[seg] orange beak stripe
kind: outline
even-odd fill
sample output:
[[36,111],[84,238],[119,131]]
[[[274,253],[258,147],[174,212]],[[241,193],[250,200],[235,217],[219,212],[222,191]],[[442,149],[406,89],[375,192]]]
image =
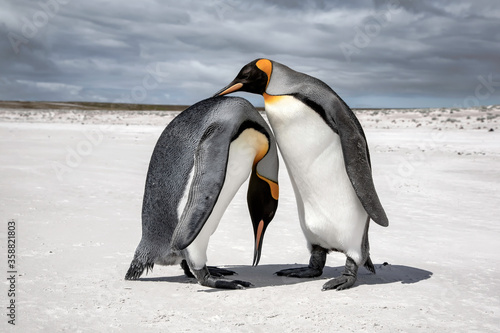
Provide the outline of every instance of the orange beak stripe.
[[220,93],[219,92],[219,96],[220,96],[231,93],[240,89],[243,85],[242,83],[237,83]]
[[260,248],[259,247],[262,234],[264,225],[264,221],[262,219],[259,223],[257,230],[256,239],[256,249]]

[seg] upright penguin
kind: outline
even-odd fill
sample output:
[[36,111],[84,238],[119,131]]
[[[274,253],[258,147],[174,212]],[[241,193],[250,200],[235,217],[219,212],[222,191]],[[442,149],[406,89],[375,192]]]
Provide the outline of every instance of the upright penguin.
[[259,262],[264,234],[277,209],[279,191],[278,182],[278,163],[276,143],[271,131],[265,121],[250,103],[243,98],[225,97],[214,97],[199,102],[179,114],[163,131],[153,151],[147,175],[142,212],[142,237],[127,273],[124,279],[138,279],[145,270],[152,269],[154,264],[167,265],[181,264],[187,276],[194,276],[201,285],[214,288],[237,289],[250,286],[248,282],[236,280],[232,281],[221,278],[234,272],[206,266],[208,241],[229,203],[243,182],[250,176],[247,199],[255,237],[254,266]]
[[268,59],[257,59],[243,67],[235,79],[227,86],[219,91],[216,95],[224,95],[236,91],[244,91],[263,95],[267,114],[286,165],[294,190],[298,207],[299,219],[311,253],[309,267],[281,270],[278,275],[297,277],[315,277],[321,275],[326,261],[326,256],[331,250],[343,252],[347,257],[344,271],[341,276],[324,283],[323,290],[334,289],[340,290],[349,288],[356,282],[358,266],[363,265],[369,270],[376,273],[369,255],[368,228],[370,218],[383,227],[388,226],[388,219],[376,193],[372,178],[369,152],[365,136],[361,126],[353,112],[339,96],[325,83],[315,78]]

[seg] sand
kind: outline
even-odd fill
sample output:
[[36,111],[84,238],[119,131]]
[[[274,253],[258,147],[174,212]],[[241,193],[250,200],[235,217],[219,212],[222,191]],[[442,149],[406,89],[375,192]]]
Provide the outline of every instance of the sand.
[[[309,255],[298,221],[294,195],[283,162],[280,171],[280,199],[278,211],[266,234],[260,266],[252,267],[253,233],[246,205],[246,183],[240,190],[230,205],[210,243],[208,264],[232,269],[238,273],[237,279],[253,282],[254,287],[235,291],[209,289],[184,276],[178,266],[157,266],[139,281],[124,281],[124,276],[140,238],[141,226],[140,216],[145,177],[152,150],[163,128],[178,113],[148,111],[0,110],[0,229],[0,252],[3,259],[4,283],[0,284],[1,332],[372,332],[500,332],[500,262],[498,258],[500,233],[500,107],[493,106],[471,109],[376,110],[357,111],[366,133],[371,151],[374,178],[379,195],[389,217],[390,225],[387,229],[372,223],[370,230],[371,256],[377,269],[376,276],[360,268],[358,282],[351,290],[321,292],[323,283],[342,272],[346,256],[335,252],[328,256],[327,267],[320,278],[302,280],[272,275],[277,270],[307,264]],[[8,297],[8,223],[15,220],[16,236],[15,297]],[[8,323],[7,308],[11,299],[15,300],[15,327]]]

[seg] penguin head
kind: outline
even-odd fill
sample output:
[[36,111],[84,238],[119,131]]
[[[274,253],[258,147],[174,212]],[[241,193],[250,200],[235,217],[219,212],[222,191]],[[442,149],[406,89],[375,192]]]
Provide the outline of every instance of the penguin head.
[[270,79],[272,70],[272,62],[267,59],[257,59],[244,66],[233,81],[214,95],[215,96],[222,96],[237,91],[241,91],[258,94],[264,94]]
[[251,176],[250,182],[247,194],[247,202],[253,226],[255,240],[253,266],[257,266],[260,260],[264,235],[268,226],[274,217],[278,204],[278,184],[261,176],[254,172],[253,172]]
[[257,156],[254,164],[250,178],[247,195],[247,202],[253,226],[255,241],[253,266],[256,266],[260,259],[264,235],[267,228],[274,216],[277,209],[279,196],[278,173],[278,156],[274,138],[269,136],[269,148],[263,157]]

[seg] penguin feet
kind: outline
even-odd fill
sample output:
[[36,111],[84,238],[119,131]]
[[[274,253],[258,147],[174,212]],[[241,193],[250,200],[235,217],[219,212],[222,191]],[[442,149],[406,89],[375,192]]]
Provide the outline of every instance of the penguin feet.
[[[220,268],[212,266],[207,266],[208,270],[211,276],[217,277],[221,277],[231,275],[237,275],[237,273],[233,271]],[[191,278],[195,278],[188,265],[186,260],[182,260],[181,264],[181,268],[184,270],[184,274],[188,277]]]
[[333,279],[324,284],[322,288],[323,291],[332,289],[339,290],[343,290],[348,289],[353,286],[357,279],[358,266],[352,258],[347,257],[346,263],[345,265],[345,269],[341,276]]
[[[253,286],[251,283],[245,281],[237,280],[227,280],[218,276],[212,276],[207,266],[204,266],[201,270],[192,269],[194,276],[198,281],[202,285],[207,287],[223,289],[244,289],[248,287]],[[221,269],[222,271],[227,272],[232,272],[225,270]],[[187,262],[185,265],[187,266]]]
[[317,277],[321,275],[326,262],[326,256],[329,251],[318,245],[313,245],[312,248],[311,255],[308,267],[295,268],[282,270],[275,273],[276,275],[281,276],[293,277],[302,278],[310,278]]
[[328,282],[323,285],[322,290],[323,291],[334,289],[337,290],[342,290],[347,289],[353,286],[356,280],[356,277],[352,276],[345,275],[341,275],[341,276],[328,281]]
[[311,278],[320,276],[322,273],[322,269],[317,269],[307,266],[309,267],[305,267],[286,269],[282,270],[275,273],[275,274],[279,276],[283,276],[301,278]]
[[231,275],[237,275],[237,273],[233,271],[216,267],[212,266],[208,266],[208,269],[211,275],[215,277],[221,277]]
[[219,279],[212,277],[207,280],[208,281],[200,282],[200,284],[209,287],[223,289],[244,289],[253,286],[250,282],[243,281],[239,280],[231,280]]

